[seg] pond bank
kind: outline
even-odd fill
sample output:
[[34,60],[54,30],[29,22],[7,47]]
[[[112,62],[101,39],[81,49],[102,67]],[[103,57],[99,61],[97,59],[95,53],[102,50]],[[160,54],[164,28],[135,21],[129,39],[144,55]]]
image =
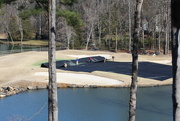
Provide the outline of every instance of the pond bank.
[[[41,86],[35,86],[19,87],[14,87],[10,86],[4,87],[0,87],[0,99],[14,95],[18,94],[22,92],[24,92],[30,90],[37,90],[48,89],[48,85],[41,84],[43,85]],[[63,88],[94,88],[92,89],[97,88],[129,88],[129,86],[105,86],[89,85],[83,85],[67,84],[57,84],[57,87],[58,89]],[[165,86],[169,86],[172,84],[166,84],[164,85],[156,85],[148,86],[150,85],[146,86],[138,86],[138,88],[152,87]]]
[[22,41],[22,44],[21,41],[16,41],[12,42],[8,41],[0,40],[0,44],[13,45],[17,45],[22,46],[20,45],[27,46],[37,46],[38,47],[39,46],[44,47],[48,47],[48,41],[36,40]]

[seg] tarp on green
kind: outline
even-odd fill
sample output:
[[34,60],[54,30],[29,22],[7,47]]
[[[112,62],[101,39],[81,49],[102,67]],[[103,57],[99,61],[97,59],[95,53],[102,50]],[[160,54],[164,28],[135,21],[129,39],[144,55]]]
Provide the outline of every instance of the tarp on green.
[[[101,56],[93,56],[91,57],[79,58],[78,61],[78,65],[91,63],[104,62],[106,58],[105,58]],[[64,60],[56,61],[56,68],[64,67],[66,63],[68,67],[69,66],[73,66],[76,65],[76,59],[74,60]],[[49,63],[42,63],[41,66],[42,67],[48,68],[49,67]]]

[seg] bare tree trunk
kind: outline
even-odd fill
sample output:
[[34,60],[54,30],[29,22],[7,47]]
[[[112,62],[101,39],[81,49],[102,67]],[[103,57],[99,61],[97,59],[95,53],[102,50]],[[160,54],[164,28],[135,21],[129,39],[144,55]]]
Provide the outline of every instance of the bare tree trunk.
[[180,41],[180,18],[179,14],[180,10],[180,1],[178,0],[171,0],[171,12],[172,30],[172,36],[171,34],[172,40],[172,58],[173,74],[173,95],[172,93],[173,101],[173,121],[180,121],[180,64],[180,53],[179,55],[180,49],[179,45]]
[[171,35],[171,32],[170,34],[171,28],[171,24],[170,26],[169,30],[170,28],[168,35],[168,50],[167,48],[168,52],[169,53],[171,52],[169,51],[170,49]]
[[72,31],[71,27],[67,25],[67,21],[65,26],[66,28],[66,29],[67,43],[67,47],[68,51],[70,47],[70,40],[72,35]]
[[165,55],[168,54],[168,32],[169,32],[167,28],[166,27],[165,36],[164,49],[164,53]]
[[14,41],[11,33],[9,29],[9,25],[6,25],[6,30],[7,28],[8,36],[10,37],[10,41],[11,40],[13,45],[14,45]]
[[101,48],[101,30],[100,17],[100,8],[99,10],[100,4],[98,0],[96,0],[97,6],[98,6],[97,10],[98,18],[97,23],[98,27],[97,25],[98,29],[98,35],[99,33],[98,42],[98,47]]
[[160,47],[161,43],[161,31],[159,29],[159,33],[158,42],[158,48],[159,54],[161,51],[161,45]]
[[49,81],[48,98],[48,121],[58,121],[58,107],[57,92],[56,75],[56,43],[55,39],[56,39],[56,7],[56,0],[49,0],[49,49],[48,53],[49,57]]
[[[154,49],[156,47],[156,43],[155,45],[156,41],[155,43],[156,39],[156,33],[155,35],[156,31],[155,33],[156,30],[154,26],[152,33],[153,38],[153,42],[151,44],[151,49]],[[156,25],[155,24],[155,26],[156,26]]]
[[145,48],[144,39],[144,30],[142,26],[142,38],[143,48]]
[[180,85],[179,87],[180,83],[180,72],[179,65],[180,61],[179,63],[180,59],[179,61],[180,56],[179,53],[179,49],[180,33],[179,28],[173,27],[172,30],[172,56],[173,72],[173,116],[174,114],[173,119],[173,121],[179,121],[180,119],[180,96],[179,98],[180,94],[180,87],[179,89]]
[[19,19],[19,28],[21,36],[21,46],[22,48],[23,35],[23,31],[22,22],[20,18]]
[[99,48],[101,48],[101,26],[99,16],[98,17],[98,32],[99,36],[98,41]]
[[94,25],[94,23],[92,23],[90,30],[89,36],[87,37],[86,50],[88,50],[88,45],[90,40],[90,36],[91,37]]
[[143,8],[141,11],[141,26],[142,32],[141,30],[142,34],[141,32],[142,36],[142,47],[145,48],[144,37],[144,23],[145,25],[144,20],[142,16],[143,14]]
[[117,32],[117,26],[116,28],[116,43],[115,48],[115,52],[117,52],[117,43],[118,45],[117,39],[117,35],[118,37]]
[[39,20],[39,38],[42,39],[42,15],[40,13]]
[[11,33],[9,30],[8,34],[14,46],[14,41]]
[[139,38],[140,26],[141,20],[140,22],[141,16],[140,18],[141,14],[141,10],[143,2],[143,0],[136,0],[136,4],[135,19],[134,30],[134,34],[133,38],[134,36],[133,49],[132,56],[133,60],[132,67],[132,80],[130,90],[130,94],[129,111],[129,121],[135,121],[136,107],[136,96],[138,80],[137,78],[138,76],[138,46]]
[[72,36],[73,40],[72,38],[72,48],[74,51],[74,36]]
[[164,1],[166,2],[165,9],[166,9],[165,14],[165,19],[166,23],[165,30],[165,41],[164,45],[165,43],[164,48],[164,54],[168,54],[168,49],[169,51],[168,45],[169,47],[169,40],[168,42],[169,36],[169,28],[170,30],[169,21],[169,5],[168,7],[169,3],[169,0],[166,0],[168,1]]
[[130,52],[131,50],[131,0],[128,0],[128,4],[129,10],[128,8],[129,21],[129,48],[128,46]]
[[[19,30],[20,31],[20,35],[21,35],[21,48],[22,48],[22,41],[23,41],[23,27],[22,27],[22,21],[21,21],[21,18],[19,18],[18,14],[19,14],[18,7],[19,6],[18,3],[17,3],[16,9],[17,9],[17,15],[16,14],[17,24],[18,24]],[[21,50],[22,50],[22,49]]]
[[[112,32],[111,31],[111,15],[110,4],[109,6],[110,2],[112,1],[108,0],[107,4],[109,5],[107,7],[108,11],[108,33],[110,36]],[[108,50],[110,50],[110,40],[112,39],[108,38]]]

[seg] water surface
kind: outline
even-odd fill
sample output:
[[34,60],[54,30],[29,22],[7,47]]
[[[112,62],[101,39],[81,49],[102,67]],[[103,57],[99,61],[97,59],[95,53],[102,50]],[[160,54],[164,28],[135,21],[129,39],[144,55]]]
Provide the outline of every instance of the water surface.
[[[58,89],[59,114],[59,121],[128,121],[129,89],[127,88],[100,88],[96,89]],[[48,114],[47,111],[48,107],[47,106],[47,90],[41,90],[39,91],[30,91],[22,93],[9,97],[0,100],[0,108],[1,106],[0,115],[0,121],[8,121],[12,116],[13,118],[20,117],[24,117],[29,120],[33,115],[37,113],[30,121],[47,121]],[[171,86],[166,86],[164,87],[157,87],[143,88],[139,88],[138,92],[137,103],[137,121],[172,121],[172,109],[171,90]],[[41,108],[44,106],[43,110]]]
[[47,48],[45,47],[31,46],[25,46],[21,45],[23,46],[17,45],[12,45],[0,44],[0,55],[2,55],[14,53],[19,53],[29,51],[40,51],[47,50]]

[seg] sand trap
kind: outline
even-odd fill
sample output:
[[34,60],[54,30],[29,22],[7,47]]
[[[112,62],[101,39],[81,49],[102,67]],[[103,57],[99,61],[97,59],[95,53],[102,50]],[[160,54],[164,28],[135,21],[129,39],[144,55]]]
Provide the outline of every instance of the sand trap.
[[155,63],[166,64],[172,64],[172,61],[170,60],[163,60],[159,61],[151,61]]
[[[107,78],[93,75],[83,74],[66,73],[57,73],[57,83],[75,84],[80,85],[92,85],[103,86],[101,85],[106,86],[120,85],[124,82],[118,80],[112,79]],[[38,76],[43,76],[47,78],[48,78],[48,72],[36,72],[35,75]],[[43,80],[47,82],[49,80],[45,79],[47,80]]]

